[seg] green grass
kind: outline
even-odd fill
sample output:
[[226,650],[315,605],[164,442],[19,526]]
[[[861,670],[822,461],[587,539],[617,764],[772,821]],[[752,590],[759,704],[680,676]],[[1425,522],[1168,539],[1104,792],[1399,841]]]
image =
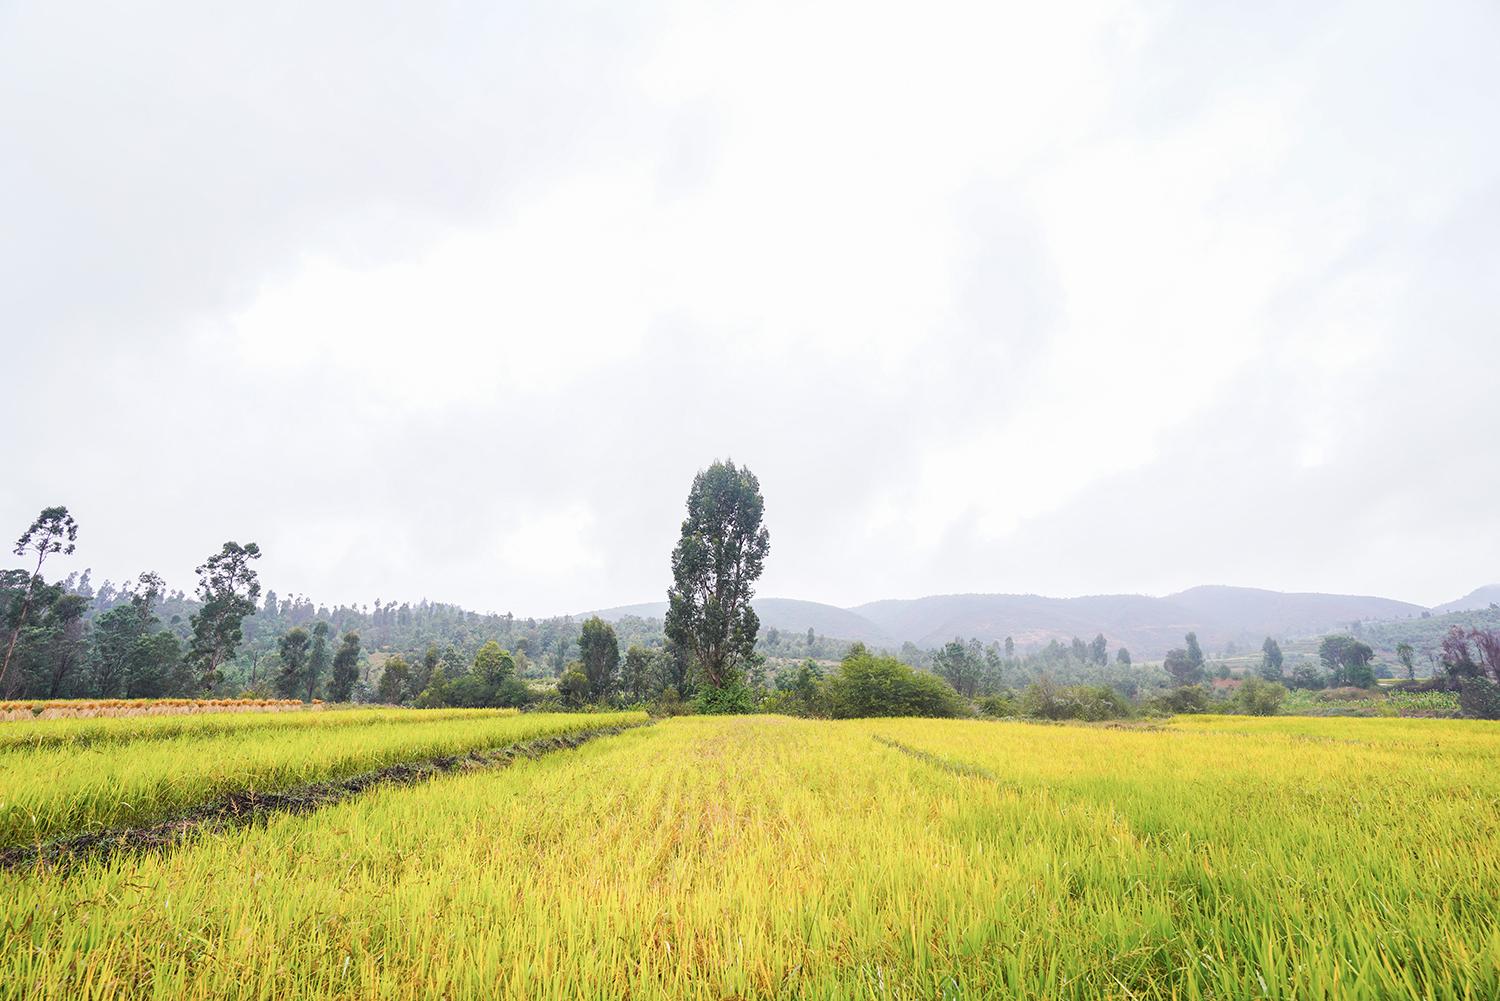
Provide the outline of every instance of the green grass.
[[14,872],[0,876],[7,947],[0,955],[0,991],[35,998],[845,998],[1492,998],[1500,995],[1500,726],[1448,720],[1191,718],[1150,730],[921,719],[832,722],[753,718],[677,718],[499,771],[444,777],[416,787],[383,789],[324,811],[204,838],[166,855],[115,858],[72,873]]
[[[0,736],[8,726],[26,727],[41,740],[13,743],[0,751],[0,847],[39,842],[63,835],[159,821],[233,791],[276,792],[403,762],[454,754],[645,718],[644,714],[535,714],[522,716],[506,710],[359,710],[290,716],[214,715],[0,724]],[[71,726],[79,739],[65,740]]]

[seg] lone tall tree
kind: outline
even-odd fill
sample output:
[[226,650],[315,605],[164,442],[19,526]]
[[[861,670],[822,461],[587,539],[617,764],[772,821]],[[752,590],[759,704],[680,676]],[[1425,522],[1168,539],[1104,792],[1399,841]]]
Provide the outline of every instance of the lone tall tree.
[[260,588],[256,573],[249,562],[260,557],[260,550],[254,542],[243,546],[231,541],[225,543],[221,550],[196,569],[200,579],[196,592],[203,606],[191,617],[192,635],[188,658],[197,670],[202,688],[208,691],[219,680],[219,666],[232,656],[241,639],[243,618],[256,612]]
[[294,627],[282,636],[278,643],[278,651],[281,662],[281,669],[276,682],[277,694],[283,698],[292,698],[297,695],[304,681],[310,640],[309,632],[301,627]]
[[25,557],[29,551],[36,554],[36,564],[28,580],[20,606],[14,617],[14,624],[0,668],[0,689],[3,687],[17,641],[29,611],[37,584],[42,582],[41,569],[47,557],[56,554],[70,555],[74,552],[78,526],[65,507],[57,506],[44,509],[18,540],[13,550],[15,555]]
[[308,653],[308,662],[305,680],[306,700],[310,704],[315,696],[317,686],[331,662],[331,656],[328,646],[330,627],[326,621],[319,621],[314,624],[311,634],[312,640]]
[[680,539],[672,554],[673,582],[664,626],[667,637],[694,656],[709,687],[720,688],[731,682],[753,654],[759,623],[751,604],[754,583],[761,575],[769,546],[768,530],[762,525],[764,502],[756,476],[747,468],[737,468],[732,461],[716,462],[695,477],[687,502],[688,516],[682,523]]
[[350,631],[344,634],[341,645],[333,660],[332,667],[332,676],[329,688],[329,699],[334,702],[349,702],[358,676],[358,664],[360,653],[360,637],[356,632]]
[[588,694],[593,701],[601,700],[609,696],[615,687],[620,658],[617,636],[612,626],[595,615],[583,623],[578,642],[583,671],[588,681]]

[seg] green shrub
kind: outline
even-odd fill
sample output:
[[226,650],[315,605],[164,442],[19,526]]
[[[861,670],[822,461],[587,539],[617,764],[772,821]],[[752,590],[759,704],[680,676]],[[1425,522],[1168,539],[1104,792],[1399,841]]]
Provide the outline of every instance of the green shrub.
[[1008,696],[1000,695],[981,696],[976,703],[980,712],[986,716],[998,718],[1013,716],[1017,714],[1016,700]]
[[1287,691],[1282,685],[1273,683],[1257,677],[1249,677],[1241,684],[1232,700],[1237,711],[1254,716],[1269,716],[1278,714],[1287,695]]
[[1166,714],[1194,714],[1207,712],[1209,707],[1210,694],[1204,686],[1188,685],[1172,689],[1153,698],[1149,704],[1154,708]]
[[876,656],[859,649],[846,657],[835,674],[823,684],[830,716],[837,718],[856,718],[897,716],[954,717],[964,714],[964,703],[945,681],[925,672],[918,672],[895,658]]
[[1099,721],[1126,718],[1131,715],[1131,706],[1125,698],[1108,686],[1081,685],[1060,687],[1045,678],[1027,687],[1020,697],[1018,707],[1022,715],[1052,720]]
[[706,686],[700,690],[693,700],[696,712],[706,715],[729,715],[750,713],[756,711],[755,694],[740,679],[733,679],[721,687]]
[[1461,683],[1458,699],[1464,716],[1469,718],[1489,720],[1500,720],[1500,685],[1481,677],[1465,678]]

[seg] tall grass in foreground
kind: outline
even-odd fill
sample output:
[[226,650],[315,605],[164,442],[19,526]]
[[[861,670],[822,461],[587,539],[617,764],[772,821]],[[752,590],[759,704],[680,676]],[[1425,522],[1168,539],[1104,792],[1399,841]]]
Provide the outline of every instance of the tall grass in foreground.
[[505,710],[410,711],[362,710],[285,718],[237,716],[77,721],[61,721],[97,734],[97,723],[128,723],[137,740],[90,739],[80,743],[11,746],[0,752],[0,848],[116,826],[137,826],[161,820],[232,791],[273,792],[346,776],[396,763],[505,745],[581,730],[645,720],[645,713],[519,715]]
[[0,877],[8,946],[0,956],[0,990],[31,997],[664,998],[1488,998],[1500,996],[1499,728],[1419,720],[1427,740],[1380,728],[1407,721],[1320,720],[1316,741],[1255,720],[1148,731],[947,721],[877,720],[829,723],[771,718],[679,718],[498,772],[445,778],[203,840],[172,854],[95,864],[75,876],[11,873]]

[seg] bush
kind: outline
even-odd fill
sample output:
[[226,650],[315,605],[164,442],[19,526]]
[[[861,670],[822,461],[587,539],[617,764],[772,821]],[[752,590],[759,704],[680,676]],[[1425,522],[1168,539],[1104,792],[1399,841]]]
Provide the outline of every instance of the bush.
[[1007,717],[1016,715],[1017,711],[1015,700],[1009,696],[999,695],[989,695],[978,698],[977,703],[979,711],[986,716],[998,718]]
[[1470,718],[1489,720],[1500,720],[1500,685],[1481,677],[1462,679],[1459,692],[1459,703],[1464,716]]
[[1019,698],[1019,708],[1022,715],[1052,720],[1100,721],[1126,718],[1131,715],[1131,706],[1118,692],[1107,686],[1082,685],[1059,687],[1046,678],[1029,686]]
[[895,658],[877,656],[858,649],[844,659],[836,673],[823,684],[830,715],[836,718],[856,718],[897,716],[954,717],[964,714],[964,705],[954,690],[944,681],[931,674],[916,671]]
[[1208,712],[1210,695],[1204,686],[1189,685],[1175,688],[1155,697],[1151,702],[1152,707],[1166,714],[1195,714]]
[[727,715],[751,713],[756,709],[754,693],[740,680],[734,679],[720,687],[704,686],[695,697],[694,705],[697,712],[706,715]]
[[1234,706],[1239,712],[1255,716],[1269,716],[1278,714],[1287,695],[1287,691],[1282,685],[1269,682],[1257,677],[1249,677],[1241,684],[1233,699]]

